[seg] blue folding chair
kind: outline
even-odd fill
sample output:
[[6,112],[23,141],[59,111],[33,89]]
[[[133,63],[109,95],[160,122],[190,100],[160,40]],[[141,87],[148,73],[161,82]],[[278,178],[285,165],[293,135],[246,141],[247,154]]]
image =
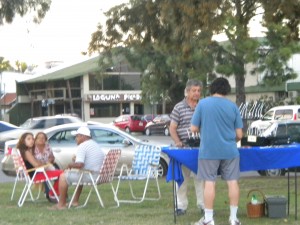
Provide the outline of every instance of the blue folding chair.
[[[116,192],[120,203],[140,203],[146,200],[160,200],[161,196],[158,180],[158,170],[161,152],[161,148],[156,146],[146,145],[139,145],[135,147],[135,151],[131,169],[130,170],[126,164],[122,165],[116,189]],[[131,194],[132,198],[128,200],[122,199],[118,196],[119,192],[121,181],[128,181]],[[145,184],[142,196],[138,198],[134,193],[132,185],[132,181],[145,181]],[[147,188],[148,188],[150,180],[154,180],[157,190],[157,197],[146,197]]]

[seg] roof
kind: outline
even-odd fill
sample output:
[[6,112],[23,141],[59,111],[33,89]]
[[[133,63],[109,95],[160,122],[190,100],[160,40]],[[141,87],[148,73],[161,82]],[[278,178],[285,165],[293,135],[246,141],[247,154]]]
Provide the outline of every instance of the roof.
[[81,76],[90,72],[94,72],[100,69],[98,64],[99,60],[99,56],[98,56],[88,60],[68,66],[46,74],[24,81],[19,82],[22,83],[32,83],[49,81],[60,80],[68,80],[76,77]]
[[270,110],[285,109],[296,109],[300,108],[300,105],[285,105],[281,106],[277,106],[270,109],[269,108],[269,112]]
[[[245,89],[246,94],[253,93],[261,93],[270,92],[285,91],[285,83],[284,83],[280,85],[269,86],[263,85],[250,86],[246,86]],[[231,93],[235,93],[236,92],[236,88],[232,88]]]
[[11,105],[15,100],[16,102],[16,93],[7,93],[3,95],[0,100],[0,104],[4,106],[5,105]]

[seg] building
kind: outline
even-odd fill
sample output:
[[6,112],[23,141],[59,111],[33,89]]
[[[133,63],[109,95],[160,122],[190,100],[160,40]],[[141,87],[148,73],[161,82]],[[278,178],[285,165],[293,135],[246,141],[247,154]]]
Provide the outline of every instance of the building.
[[140,88],[141,72],[131,68],[125,60],[120,62],[113,68],[108,68],[104,74],[100,74],[99,61],[99,57],[95,57],[86,61],[76,64],[64,67],[33,78],[22,81],[17,83],[17,105],[10,110],[10,122],[16,124],[20,124],[26,119],[32,117],[45,115],[68,114],[76,114],[85,121],[92,120],[100,122],[111,122],[113,119],[121,114],[142,114],[151,112],[151,107],[141,103],[141,86]]

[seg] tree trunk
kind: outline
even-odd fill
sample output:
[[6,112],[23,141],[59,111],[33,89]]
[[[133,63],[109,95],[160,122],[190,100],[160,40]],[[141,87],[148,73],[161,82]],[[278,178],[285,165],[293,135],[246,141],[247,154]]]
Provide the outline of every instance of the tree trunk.
[[241,104],[241,103],[245,103],[246,99],[245,92],[245,76],[240,74],[236,74],[235,76],[236,90],[236,103],[239,107]]

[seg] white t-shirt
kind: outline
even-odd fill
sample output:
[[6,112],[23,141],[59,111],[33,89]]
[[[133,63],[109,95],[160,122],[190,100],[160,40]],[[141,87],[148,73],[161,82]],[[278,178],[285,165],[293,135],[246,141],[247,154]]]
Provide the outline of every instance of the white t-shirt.
[[91,139],[86,141],[85,141],[79,145],[77,150],[76,157],[76,162],[84,163],[84,169],[99,172],[104,160],[105,154],[98,144],[93,140]]

